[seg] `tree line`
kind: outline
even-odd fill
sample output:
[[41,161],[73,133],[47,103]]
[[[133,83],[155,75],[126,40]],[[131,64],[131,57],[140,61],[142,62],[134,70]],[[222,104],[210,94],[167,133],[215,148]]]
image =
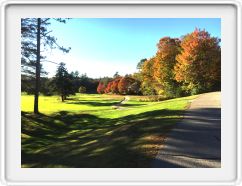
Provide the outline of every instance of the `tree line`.
[[117,76],[112,79],[104,79],[100,81],[97,90],[98,93],[129,94],[154,95],[160,95],[166,98],[171,98],[207,92],[221,89],[221,54],[220,39],[215,37],[211,37],[207,31],[198,29],[196,28],[193,32],[179,38],[164,37],[160,39],[157,45],[158,50],[152,58],[148,59],[142,59],[137,66],[138,72],[131,75],[127,75],[124,77]]
[[[96,91],[99,81],[99,79],[94,79],[89,77],[85,74],[80,74],[78,71],[70,72],[70,74],[65,66],[65,63],[61,62],[57,67],[55,76],[51,77],[40,77],[40,83],[39,92],[45,96],[60,95],[60,96],[63,102],[69,95],[73,95],[78,92],[92,94],[98,92]],[[22,73],[21,78],[21,92],[24,92],[31,95],[34,94],[35,90],[35,78],[32,76],[27,75]]]
[[110,94],[120,94],[124,95],[127,94],[132,95],[132,94],[136,95],[141,94],[140,87],[140,81],[135,78],[131,75],[126,75],[123,77],[119,75],[116,73],[113,78],[102,78],[99,82],[97,89],[97,92],[100,94],[105,94],[103,93]]

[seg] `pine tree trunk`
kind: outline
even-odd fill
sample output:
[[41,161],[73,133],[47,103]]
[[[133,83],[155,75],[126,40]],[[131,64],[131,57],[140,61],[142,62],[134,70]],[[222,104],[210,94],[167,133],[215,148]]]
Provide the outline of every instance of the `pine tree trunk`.
[[38,104],[39,93],[40,81],[40,34],[41,22],[41,18],[38,18],[37,21],[37,46],[36,63],[36,72],[35,76],[36,74],[35,81],[35,89],[34,106],[34,113],[37,114],[39,113]]

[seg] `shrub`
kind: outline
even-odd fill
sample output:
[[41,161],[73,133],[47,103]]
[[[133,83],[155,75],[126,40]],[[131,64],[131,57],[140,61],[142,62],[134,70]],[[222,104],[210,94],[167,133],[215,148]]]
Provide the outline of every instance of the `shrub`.
[[79,89],[79,93],[86,93],[86,88],[84,86],[80,86]]

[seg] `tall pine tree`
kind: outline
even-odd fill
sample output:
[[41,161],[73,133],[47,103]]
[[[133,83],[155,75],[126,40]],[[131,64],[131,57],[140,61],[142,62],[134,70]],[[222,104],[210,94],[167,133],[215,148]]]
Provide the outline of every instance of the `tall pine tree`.
[[[35,86],[34,97],[35,95],[34,104],[34,113],[39,113],[38,102],[39,93],[40,85],[40,76],[43,71],[41,63],[44,58],[45,57],[41,55],[41,51],[47,50],[48,48],[53,49],[57,48],[66,53],[69,53],[70,48],[67,49],[61,46],[55,41],[58,39],[50,35],[51,31],[48,26],[51,24],[52,19],[48,18],[25,18],[21,20],[21,55],[22,53],[21,62],[22,72],[35,77]],[[55,20],[64,24],[66,21],[65,19],[57,18]]]

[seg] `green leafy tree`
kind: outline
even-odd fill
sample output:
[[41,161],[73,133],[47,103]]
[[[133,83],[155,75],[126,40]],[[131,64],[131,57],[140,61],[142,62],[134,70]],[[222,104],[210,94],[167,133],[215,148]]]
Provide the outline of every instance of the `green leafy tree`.
[[139,63],[138,63],[136,68],[139,70],[141,70],[146,60],[147,62],[147,59],[145,58],[143,59],[141,59]]
[[113,76],[114,79],[121,77],[117,71]]

